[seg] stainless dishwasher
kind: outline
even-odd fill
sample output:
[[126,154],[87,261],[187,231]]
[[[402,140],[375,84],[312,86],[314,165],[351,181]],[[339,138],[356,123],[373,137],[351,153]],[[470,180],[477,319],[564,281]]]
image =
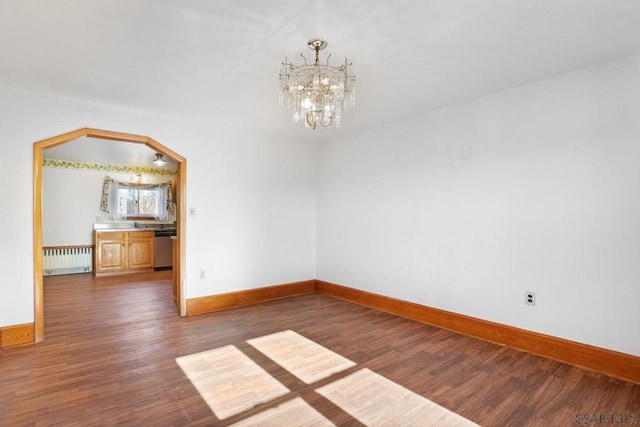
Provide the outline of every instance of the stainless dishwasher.
[[176,230],[164,229],[166,230],[155,230],[155,249],[154,270],[167,270],[172,269],[173,259],[173,241],[172,236],[176,236]]

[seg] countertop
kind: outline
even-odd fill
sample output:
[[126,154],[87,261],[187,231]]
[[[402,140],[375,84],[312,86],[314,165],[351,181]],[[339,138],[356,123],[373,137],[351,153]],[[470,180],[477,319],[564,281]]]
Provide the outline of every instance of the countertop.
[[124,222],[102,223],[95,223],[93,227],[95,231],[107,232],[126,231],[146,231],[169,230],[175,230],[175,223],[171,222],[161,222],[141,221],[136,222]]

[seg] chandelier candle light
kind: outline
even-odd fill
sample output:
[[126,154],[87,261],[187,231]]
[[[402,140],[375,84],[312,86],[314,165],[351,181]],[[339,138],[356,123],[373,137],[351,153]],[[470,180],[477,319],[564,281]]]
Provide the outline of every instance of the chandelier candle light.
[[335,127],[340,127],[342,109],[347,110],[355,106],[355,93],[354,89],[355,77],[351,72],[351,64],[346,57],[344,63],[338,66],[330,65],[331,54],[327,54],[324,65],[320,63],[320,50],[326,49],[327,41],[320,39],[312,39],[307,42],[309,48],[315,52],[315,60],[311,61],[304,53],[300,53],[299,63],[295,64],[285,57],[280,75],[281,84],[280,99],[280,105],[286,105],[291,109],[294,122],[304,121],[306,127],[310,127],[315,130],[317,126],[328,127],[335,123]]

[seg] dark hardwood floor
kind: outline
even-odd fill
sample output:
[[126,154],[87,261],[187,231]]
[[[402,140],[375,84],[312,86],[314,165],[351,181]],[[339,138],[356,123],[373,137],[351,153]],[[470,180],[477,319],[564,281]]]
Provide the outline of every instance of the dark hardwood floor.
[[[170,271],[143,275],[95,278],[85,275],[49,277],[45,279],[45,341],[36,345],[5,348],[0,355],[0,426],[88,426],[107,425],[130,426],[202,426],[227,425],[265,408],[261,407],[222,421],[217,419],[174,361],[178,357],[230,344],[236,346],[290,389],[339,426],[359,426],[359,422],[314,391],[322,381],[309,387],[247,344],[246,340],[286,329],[291,329],[375,372],[481,425],[488,426],[545,426],[613,424],[630,425],[640,423],[640,386],[405,319],[382,313],[321,294],[308,295],[188,318],[179,318],[171,300]],[[277,425],[296,425],[279,419]]]

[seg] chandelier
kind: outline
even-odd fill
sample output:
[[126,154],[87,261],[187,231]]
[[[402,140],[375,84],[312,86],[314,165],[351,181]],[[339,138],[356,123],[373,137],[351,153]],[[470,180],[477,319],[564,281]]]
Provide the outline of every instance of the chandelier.
[[320,51],[326,48],[327,42],[321,39],[310,39],[306,45],[315,52],[315,60],[311,54],[300,53],[300,57],[296,57],[298,63],[290,62],[287,57],[282,64],[280,76],[281,83],[280,100],[280,105],[286,105],[291,109],[294,123],[304,120],[305,127],[310,127],[315,130],[317,126],[328,127],[335,123],[335,127],[340,127],[342,109],[347,110],[355,106],[355,93],[354,89],[355,77],[351,72],[351,64],[346,57],[344,63],[337,66],[330,65],[331,54],[327,55],[322,65],[320,61]]

